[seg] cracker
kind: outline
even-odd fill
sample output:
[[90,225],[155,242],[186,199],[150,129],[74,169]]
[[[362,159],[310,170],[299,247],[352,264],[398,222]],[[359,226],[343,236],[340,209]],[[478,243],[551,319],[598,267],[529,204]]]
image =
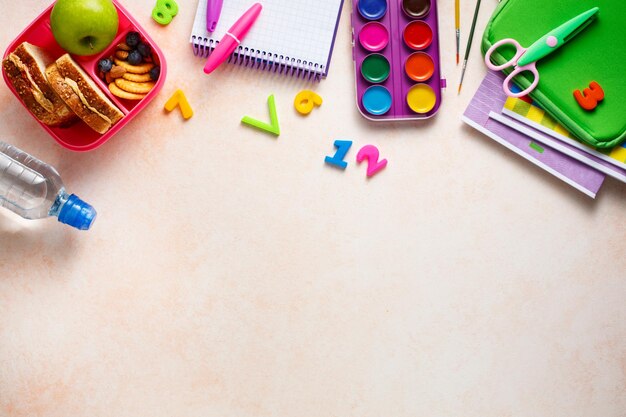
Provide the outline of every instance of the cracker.
[[151,91],[155,84],[154,82],[135,82],[127,80],[122,78],[115,79],[115,84],[124,91],[135,94],[146,94]]
[[139,65],[132,65],[125,61],[115,58],[114,60],[116,65],[124,67],[126,71],[134,74],[144,74],[149,72],[155,65],[151,63],[146,63]]
[[125,91],[121,89],[114,83],[110,83],[109,85],[109,89],[112,94],[119,98],[129,100],[139,100],[143,99],[146,95],[144,94],[140,94],[130,93]]
[[143,74],[135,74],[127,72],[123,75],[124,79],[135,82],[147,82],[152,81],[151,77],[150,77],[149,73]]

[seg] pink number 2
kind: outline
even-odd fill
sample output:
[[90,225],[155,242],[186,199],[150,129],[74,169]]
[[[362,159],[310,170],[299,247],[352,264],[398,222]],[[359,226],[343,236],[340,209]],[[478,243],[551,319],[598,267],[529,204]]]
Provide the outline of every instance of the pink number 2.
[[357,162],[360,163],[366,159],[368,160],[367,177],[371,177],[386,167],[387,163],[386,159],[379,161],[379,149],[372,145],[366,145],[360,149],[356,157]]

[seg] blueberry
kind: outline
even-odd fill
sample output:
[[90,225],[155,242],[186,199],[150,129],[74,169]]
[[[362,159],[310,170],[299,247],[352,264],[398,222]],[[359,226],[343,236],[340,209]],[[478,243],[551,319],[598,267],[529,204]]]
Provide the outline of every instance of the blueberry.
[[113,61],[110,59],[101,59],[98,63],[98,69],[104,73],[107,73],[112,69],[113,65]]
[[153,68],[152,68],[149,73],[151,79],[155,81],[158,80],[158,79],[160,75],[160,68],[161,67],[157,66]]
[[140,43],[140,36],[138,32],[129,32],[126,37],[126,43],[129,47],[134,48]]
[[131,65],[138,65],[142,63],[143,59],[143,58],[141,54],[138,50],[134,50],[129,53],[127,60]]
[[141,42],[137,47],[137,49],[140,53],[142,56],[146,58],[151,56],[151,48],[147,43]]

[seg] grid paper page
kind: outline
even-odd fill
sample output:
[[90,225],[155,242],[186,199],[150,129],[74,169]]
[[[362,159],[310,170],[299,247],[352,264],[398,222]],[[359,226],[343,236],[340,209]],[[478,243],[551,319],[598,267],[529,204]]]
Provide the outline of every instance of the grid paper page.
[[[335,32],[337,28],[342,0],[260,0],[263,9],[255,24],[242,42],[241,46],[256,50],[317,64],[325,68],[330,59]],[[193,36],[216,40],[220,40],[226,32],[242,14],[254,4],[254,0],[224,0],[222,11],[216,30],[211,35],[206,29],[206,0],[199,0],[197,11],[190,41],[193,42]]]

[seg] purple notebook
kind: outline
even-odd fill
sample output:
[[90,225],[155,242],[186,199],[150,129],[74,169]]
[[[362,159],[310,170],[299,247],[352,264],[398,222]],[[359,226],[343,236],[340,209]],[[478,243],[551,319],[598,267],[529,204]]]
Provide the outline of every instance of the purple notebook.
[[462,117],[463,121],[528,160],[594,199],[605,178],[605,175],[581,162],[574,159],[551,148],[540,146],[527,136],[508,126],[489,117],[490,112],[501,114],[507,97],[502,90],[502,83],[504,78],[500,73],[490,72],[485,77]]
[[[501,122],[521,133],[526,135],[542,144],[554,149],[579,161],[595,169],[600,172],[616,179],[622,182],[626,182],[626,169],[619,167],[612,163],[593,154],[594,150],[583,145],[577,147],[567,142],[563,142],[546,133],[547,129],[541,130],[537,128],[542,126],[535,124],[530,124],[531,121],[514,113],[509,111],[505,108],[500,115],[491,111],[491,118]],[[596,151],[598,155],[604,155]]]

